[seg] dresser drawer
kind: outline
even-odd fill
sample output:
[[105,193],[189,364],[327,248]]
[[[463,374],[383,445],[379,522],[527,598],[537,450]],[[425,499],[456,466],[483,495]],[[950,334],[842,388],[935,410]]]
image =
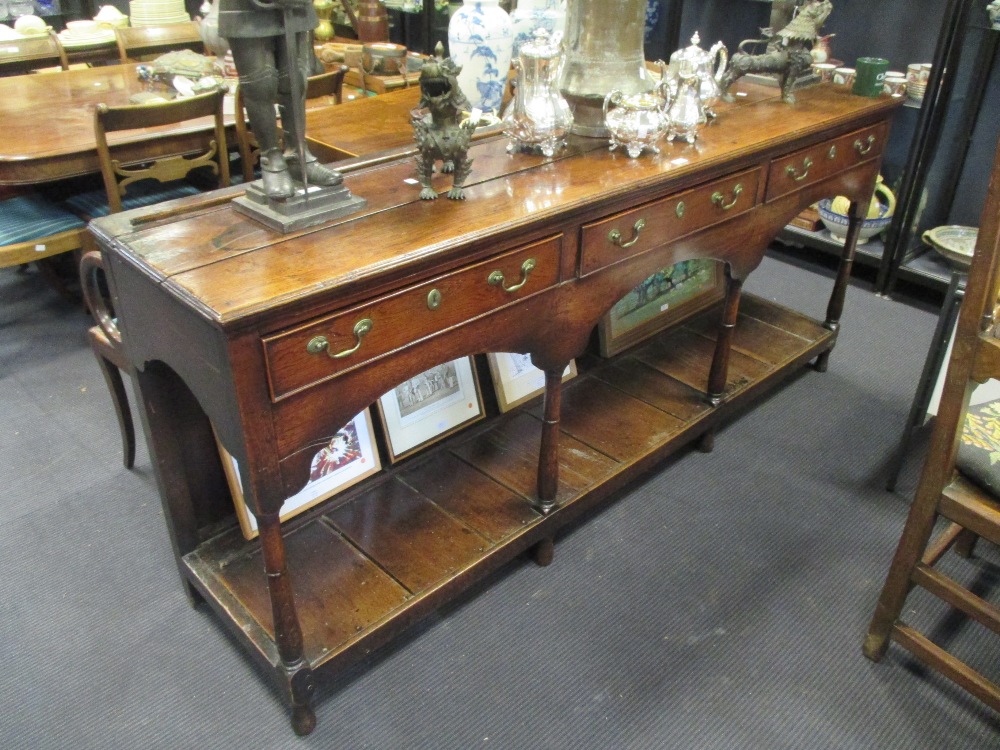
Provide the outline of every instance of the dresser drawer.
[[754,168],[700,186],[584,226],[581,231],[581,258],[579,275],[583,276],[749,210],[755,204],[761,172],[760,168]]
[[883,122],[871,127],[859,130],[825,143],[818,144],[772,161],[769,169],[765,201],[769,201],[824,179],[863,162],[877,157],[884,149],[888,131],[888,124]]
[[272,399],[277,400],[294,392],[462,323],[529,297],[558,283],[562,237],[558,236],[500,255],[491,259],[377,298],[347,310],[338,312],[264,338],[263,345]]

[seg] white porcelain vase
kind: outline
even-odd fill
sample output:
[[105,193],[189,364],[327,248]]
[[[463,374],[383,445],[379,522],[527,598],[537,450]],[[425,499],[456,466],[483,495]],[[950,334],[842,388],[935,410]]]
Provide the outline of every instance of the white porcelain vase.
[[539,28],[545,29],[551,39],[556,33],[564,34],[566,17],[566,0],[519,0],[517,6],[510,15],[514,33],[513,52],[513,59],[517,58],[522,44],[533,39],[534,31]]
[[472,106],[486,111],[499,112],[511,62],[513,46],[513,32],[510,17],[499,5],[498,0],[464,0],[463,6],[456,11],[450,19],[448,33],[449,53],[454,62],[463,67],[458,79],[460,87]]

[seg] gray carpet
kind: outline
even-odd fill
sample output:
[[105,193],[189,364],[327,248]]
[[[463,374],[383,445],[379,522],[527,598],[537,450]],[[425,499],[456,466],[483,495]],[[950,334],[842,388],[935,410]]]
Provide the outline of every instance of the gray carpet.
[[[0,747],[10,750],[49,748],[339,748],[343,749],[588,748],[864,748],[893,749],[1000,748],[1000,717],[943,679],[921,670],[896,646],[879,666],[863,659],[859,647],[917,479],[919,449],[905,467],[897,493],[884,492],[884,467],[907,413],[936,318],[929,306],[875,297],[863,283],[850,288],[842,335],[827,374],[806,371],[720,432],[714,453],[685,452],[558,540],[552,567],[518,561],[317,693],[318,729],[308,739],[295,738],[277,697],[206,607],[191,609],[179,585],[145,448],[141,441],[135,471],[122,468],[118,430],[102,378],[83,337],[89,319],[55,295],[34,272],[0,271],[0,665]],[[830,283],[828,271],[770,256],[747,284],[748,290],[822,318]],[[942,623],[940,606],[914,597],[906,617],[935,627],[1000,680],[1000,640],[967,624]],[[997,594],[997,566],[978,561],[980,578]]]

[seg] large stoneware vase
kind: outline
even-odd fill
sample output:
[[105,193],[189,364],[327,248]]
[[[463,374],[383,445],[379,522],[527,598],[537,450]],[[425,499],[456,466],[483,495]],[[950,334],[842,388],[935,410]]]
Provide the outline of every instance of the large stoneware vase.
[[560,85],[561,91],[573,111],[574,119],[573,132],[583,136],[607,137],[608,133],[603,121],[603,103],[607,94],[616,89],[626,96],[651,91],[656,84],[645,67],[644,36],[648,0],[568,0],[565,38],[564,42],[566,58]]
[[517,59],[522,44],[533,39],[534,31],[541,27],[548,32],[550,40],[555,33],[564,34],[566,15],[566,0],[518,0],[517,6],[511,14],[514,36],[513,59]]
[[510,17],[499,5],[498,0],[464,0],[464,5],[454,13],[449,23],[448,36],[449,54],[455,63],[463,67],[458,79],[461,89],[473,107],[488,111],[499,112],[512,58],[513,34]]

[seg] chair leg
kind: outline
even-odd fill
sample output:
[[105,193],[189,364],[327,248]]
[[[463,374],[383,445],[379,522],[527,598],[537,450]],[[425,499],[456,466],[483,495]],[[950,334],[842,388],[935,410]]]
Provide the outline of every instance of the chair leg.
[[122,442],[124,464],[126,468],[130,469],[134,466],[136,447],[135,432],[126,391],[120,369],[94,348],[95,356],[103,374],[109,390],[118,420]]
[[863,652],[866,657],[876,662],[880,660],[887,650],[892,629],[899,617],[910,589],[913,572],[924,553],[931,536],[937,512],[937,495],[919,488],[916,497],[912,505],[868,630],[863,646]]

